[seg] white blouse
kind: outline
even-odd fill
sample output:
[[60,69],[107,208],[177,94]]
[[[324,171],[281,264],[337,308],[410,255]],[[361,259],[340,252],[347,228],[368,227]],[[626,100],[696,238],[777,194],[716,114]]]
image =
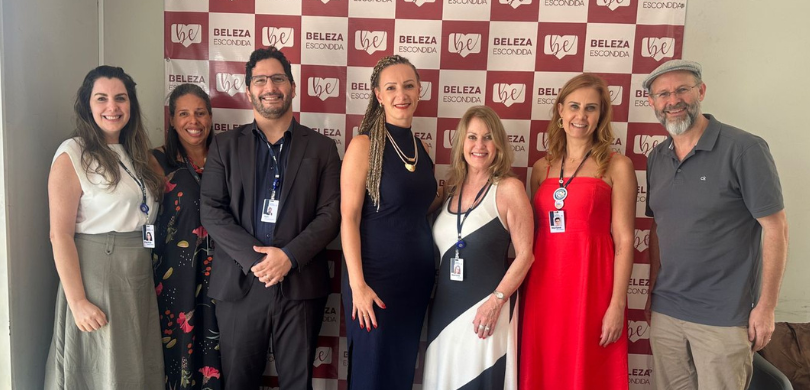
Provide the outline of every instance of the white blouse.
[[[92,172],[99,163],[91,163],[89,175],[83,167],[81,158],[82,147],[78,138],[65,140],[56,151],[52,163],[64,152],[68,155],[81,184],[82,192],[78,209],[75,229],[76,233],[93,234],[111,232],[127,232],[140,231],[143,224],[154,224],[158,211],[158,204],[149,188],[145,188],[149,208],[148,216],[139,209],[142,202],[142,193],[140,187],[123,168],[119,167],[121,180],[115,189],[111,189],[104,177]],[[121,144],[108,144],[108,147],[118,154],[120,161],[135,175],[135,170],[130,159]]]

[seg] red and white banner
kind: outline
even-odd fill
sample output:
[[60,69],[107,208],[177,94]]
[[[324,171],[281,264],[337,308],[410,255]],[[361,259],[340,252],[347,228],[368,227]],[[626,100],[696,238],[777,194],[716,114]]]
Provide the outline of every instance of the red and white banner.
[[[615,150],[632,158],[639,182],[635,242],[635,263],[628,291],[629,383],[632,390],[651,389],[651,362],[648,327],[642,312],[649,285],[648,241],[651,221],[644,217],[646,155],[667,136],[649,105],[641,83],[647,74],[666,60],[681,58],[687,0],[165,0],[165,91],[167,95],[177,84],[189,82],[201,85],[212,97],[215,132],[227,131],[253,120],[252,109],[245,95],[244,65],[253,49],[272,45],[281,48],[291,63],[297,89],[292,108],[300,122],[334,139],[341,157],[359,125],[372,89],[368,82],[374,64],[383,56],[397,54],[408,57],[419,70],[424,90],[413,123],[414,133],[429,144],[440,186],[449,168],[450,142],[459,117],[472,105],[484,104],[495,109],[504,122],[515,157],[514,171],[524,183],[531,174],[531,165],[546,154],[545,133],[557,93],[566,81],[580,72],[598,72],[609,84],[614,110]],[[345,389],[347,369],[346,343],[340,298],[341,253],[335,248],[329,256],[332,293],[328,301],[315,363],[315,389]],[[265,383],[268,389],[278,388],[273,364],[268,364]],[[420,389],[422,357],[420,353],[415,389]]]

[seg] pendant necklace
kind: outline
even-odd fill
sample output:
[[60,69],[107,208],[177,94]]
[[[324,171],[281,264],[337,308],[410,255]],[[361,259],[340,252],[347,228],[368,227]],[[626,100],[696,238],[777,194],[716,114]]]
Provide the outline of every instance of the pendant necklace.
[[395,150],[398,156],[403,163],[406,169],[410,172],[414,172],[416,168],[418,161],[418,152],[415,137],[412,137],[415,154],[413,158],[406,156],[395,141],[388,130],[386,128],[386,135],[388,139],[391,143]]
[[592,150],[589,150],[582,160],[577,168],[574,172],[572,176],[565,183],[563,175],[565,162],[565,155],[561,160],[561,165],[559,181],[559,187],[553,192],[554,206],[557,210],[563,209],[564,204],[564,200],[567,198],[568,194],[567,186],[569,185],[590,155],[591,155]]

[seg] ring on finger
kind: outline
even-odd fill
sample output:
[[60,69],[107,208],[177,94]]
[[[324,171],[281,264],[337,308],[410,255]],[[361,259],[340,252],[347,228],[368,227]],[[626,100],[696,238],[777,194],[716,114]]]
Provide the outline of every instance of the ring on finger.
[[482,324],[478,326],[478,328],[479,330],[484,329],[485,329],[485,326]]
[[485,326],[484,329],[485,331],[489,331],[491,328],[489,326]]

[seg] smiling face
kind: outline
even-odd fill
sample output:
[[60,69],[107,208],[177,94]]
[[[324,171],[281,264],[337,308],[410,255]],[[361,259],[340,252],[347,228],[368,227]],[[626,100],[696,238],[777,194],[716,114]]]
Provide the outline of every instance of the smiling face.
[[410,65],[404,64],[395,64],[385,68],[380,72],[379,81],[379,85],[375,87],[375,95],[377,99],[384,108],[386,122],[397,126],[406,128],[411,126],[413,115],[418,103],[421,86],[413,69]]
[[467,131],[465,135],[463,148],[464,158],[468,165],[470,172],[475,171],[488,170],[496,157],[497,149],[491,132],[482,119],[476,117],[472,117],[467,126]]
[[[682,134],[692,128],[701,112],[700,104],[705,96],[705,84],[699,83],[691,72],[685,71],[673,71],[662,75],[656,78],[650,87],[650,94],[649,101],[654,108],[657,119],[667,130],[671,135],[676,136]],[[665,99],[658,96],[662,93],[669,94]]]
[[[266,119],[278,119],[291,112],[292,99],[295,97],[295,84],[291,82],[287,79],[278,84],[268,79],[265,84],[260,86],[256,85],[250,80],[246,80],[249,86],[247,93],[249,100],[253,106],[254,110],[254,114],[262,117]],[[252,71],[252,76],[267,76],[282,75],[286,77],[284,69],[280,61],[274,58],[269,58],[257,62]]]
[[210,133],[212,124],[212,119],[204,100],[197,96],[189,93],[179,97],[175,101],[175,112],[170,121],[171,125],[177,133],[181,143],[186,150],[192,147],[205,144]]
[[119,137],[122,129],[126,126],[130,119],[130,99],[123,82],[119,79],[101,77],[96,80],[93,86],[90,98],[90,106],[93,117],[97,125],[103,132],[105,137],[105,141],[109,144],[119,143]]
[[591,139],[593,133],[599,124],[601,104],[601,99],[599,91],[594,88],[585,87],[577,89],[570,93],[566,98],[564,102],[558,104],[558,112],[562,120],[563,128],[567,137]]

